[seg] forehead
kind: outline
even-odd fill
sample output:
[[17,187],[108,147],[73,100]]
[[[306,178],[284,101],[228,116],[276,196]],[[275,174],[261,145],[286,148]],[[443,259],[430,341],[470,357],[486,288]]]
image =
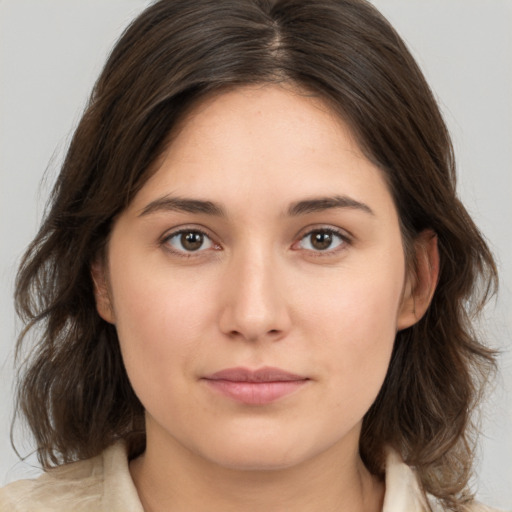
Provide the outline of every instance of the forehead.
[[[212,92],[201,97],[185,111],[175,129],[172,138],[174,153],[177,148],[176,141],[189,143],[196,139],[204,139],[217,144],[221,143],[228,131],[237,131],[239,136],[252,135],[257,138],[255,142],[269,142],[268,151],[278,144],[283,149],[294,147],[296,151],[313,147],[320,148],[320,138],[332,137],[352,151],[361,154],[356,141],[349,127],[328,102],[317,95],[291,83],[286,82],[281,84],[246,85]],[[286,135],[292,144],[288,145],[284,144]],[[258,153],[265,154],[260,146]]]
[[154,173],[136,197],[137,204],[164,193],[230,202],[242,206],[251,198],[273,199],[274,203],[295,201],[299,197],[339,194],[357,196],[363,194],[369,197],[376,192],[390,198],[382,172],[363,155],[349,127],[324,100],[287,85],[262,85],[241,87],[208,95],[193,105],[183,117],[162,156],[156,164]]

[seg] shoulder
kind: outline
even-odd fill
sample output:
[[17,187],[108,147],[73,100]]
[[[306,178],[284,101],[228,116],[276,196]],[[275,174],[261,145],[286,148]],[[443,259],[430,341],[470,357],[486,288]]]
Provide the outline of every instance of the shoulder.
[[[504,512],[502,511],[485,505],[476,501],[472,501],[462,506],[461,511],[466,512]],[[433,497],[429,495],[428,499],[432,512],[447,512],[445,507],[444,507]]]
[[[423,512],[430,510],[433,512],[446,512],[446,508],[441,505],[433,496],[429,495],[425,496],[414,469],[405,464],[398,453],[393,450],[389,449],[387,453],[386,462],[386,489],[383,512]],[[464,512],[502,512],[496,509],[491,508],[477,502],[472,502],[464,506]]]
[[99,512],[103,511],[120,512],[125,505],[121,501],[135,499],[135,508],[129,506],[125,508],[126,512],[140,512],[137,506],[138,498],[129,474],[127,455],[123,444],[119,443],[110,447],[97,457],[57,467],[45,473],[37,479],[13,482],[0,490],[0,512]]
[[497,509],[493,508],[492,508],[477,502],[474,502],[468,505],[465,512],[503,512]]
[[98,501],[101,496],[103,465],[102,457],[100,456],[89,460],[81,461],[61,466],[45,473],[37,479],[20,480],[10,484],[0,490],[0,512],[9,511],[19,511],[28,512],[34,510],[43,511],[77,510],[82,510],[79,503],[86,501],[91,504]]

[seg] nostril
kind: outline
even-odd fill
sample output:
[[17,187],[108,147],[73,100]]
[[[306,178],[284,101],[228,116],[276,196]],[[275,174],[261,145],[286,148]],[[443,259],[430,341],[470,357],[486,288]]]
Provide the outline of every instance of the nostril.
[[244,333],[238,330],[232,330],[228,332],[228,337],[232,339],[236,339],[240,338],[245,339],[249,341],[256,341],[265,337],[270,338],[275,338],[280,336],[284,332],[279,329],[272,329],[267,331],[266,330],[266,334],[260,335],[256,333],[248,333],[244,334]]

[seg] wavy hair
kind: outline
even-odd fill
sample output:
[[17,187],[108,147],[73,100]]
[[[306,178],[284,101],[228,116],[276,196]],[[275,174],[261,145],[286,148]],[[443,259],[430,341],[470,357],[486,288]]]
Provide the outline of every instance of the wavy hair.
[[[16,279],[16,310],[26,325],[18,340],[17,353],[21,355],[29,330],[37,335],[28,360],[21,365],[18,389],[18,414],[23,414],[35,437],[39,459],[44,468],[94,456],[119,438],[131,440],[134,455],[144,449],[143,407],[134,394],[124,368],[115,328],[97,315],[89,265],[104,249],[114,218],[123,211],[154,170],[152,165],[168,145],[170,134],[185,112],[206,94],[238,85],[287,82],[324,99],[352,129],[364,154],[384,172],[398,211],[406,254],[418,233],[429,228],[437,234],[440,254],[440,278],[429,310],[417,324],[397,334],[390,366],[379,396],[364,418],[360,446],[361,456],[371,472],[382,475],[386,445],[395,448],[409,465],[414,466],[425,491],[439,498],[450,510],[462,510],[471,496],[468,489],[474,445],[473,410],[481,396],[482,386],[494,367],[494,354],[472,331],[473,318],[496,288],[496,267],[485,241],[457,197],[454,158],[450,138],[431,90],[406,46],[382,15],[366,0],[162,0],[147,8],[126,30],[111,53],[73,137],[54,188],[42,226],[24,256]],[[415,266],[409,250],[409,265]]]

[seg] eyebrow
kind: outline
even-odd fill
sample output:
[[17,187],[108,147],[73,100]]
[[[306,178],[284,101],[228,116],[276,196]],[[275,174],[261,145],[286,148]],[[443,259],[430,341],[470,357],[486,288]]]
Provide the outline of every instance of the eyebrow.
[[218,205],[210,201],[184,198],[168,196],[164,196],[153,201],[143,208],[139,216],[143,216],[160,211],[173,211],[190,213],[195,214],[204,214],[216,216],[226,216],[224,210]]
[[[211,201],[185,198],[175,197],[167,195],[151,202],[143,208],[139,216],[143,216],[162,211],[173,211],[190,213],[195,214],[203,214],[221,217],[227,217],[224,209],[219,205]],[[332,196],[307,199],[292,203],[289,207],[287,212],[289,216],[296,216],[328,210],[342,208],[359,210],[371,215],[375,215],[373,211],[368,205],[347,196]]]
[[374,211],[366,204],[356,200],[347,196],[334,196],[330,197],[325,197],[315,198],[299,201],[291,204],[288,210],[288,216],[296,216],[310,213],[321,212],[326,210],[342,208],[359,210],[371,215],[375,215]]

